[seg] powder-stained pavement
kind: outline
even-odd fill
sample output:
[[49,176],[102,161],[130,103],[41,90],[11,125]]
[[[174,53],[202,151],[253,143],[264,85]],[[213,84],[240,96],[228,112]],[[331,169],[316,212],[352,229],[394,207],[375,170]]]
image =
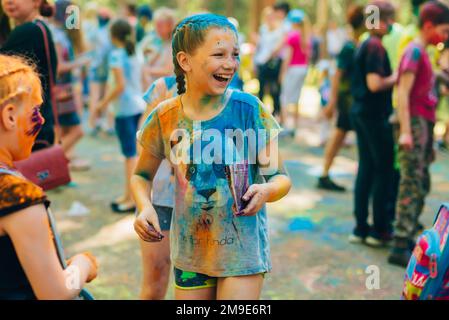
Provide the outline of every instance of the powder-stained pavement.
[[[375,249],[360,245],[349,244],[347,238],[353,228],[352,205],[352,195],[354,176],[357,167],[355,147],[346,148],[337,159],[332,175],[348,188],[348,192],[341,194],[318,191],[315,186],[322,159],[323,149],[315,146],[319,129],[314,121],[305,119],[295,141],[289,138],[282,141],[281,147],[286,166],[292,178],[293,188],[286,198],[268,206],[273,270],[266,278],[262,298],[267,299],[398,299],[400,295],[404,270],[386,263],[388,249]],[[68,254],[88,250],[93,252],[99,259],[101,268],[98,278],[88,287],[97,299],[138,299],[141,275],[140,253],[137,238],[132,227],[133,215],[116,215],[109,210],[109,202],[121,192],[123,183],[122,164],[116,138],[102,136],[97,138],[86,137],[79,146],[78,153],[93,162],[93,169],[87,172],[73,174],[73,179],[77,186],[64,188],[49,193],[66,249]],[[438,153],[438,160],[432,167],[433,189],[428,199],[422,221],[428,226],[432,223],[435,212],[444,200],[448,201],[449,179],[448,154]],[[85,217],[72,217],[66,213],[74,201],[79,201],[92,211]],[[368,275],[366,271],[369,266],[380,271],[380,289],[369,289],[366,285]],[[173,290],[171,285],[167,298],[173,298]]]

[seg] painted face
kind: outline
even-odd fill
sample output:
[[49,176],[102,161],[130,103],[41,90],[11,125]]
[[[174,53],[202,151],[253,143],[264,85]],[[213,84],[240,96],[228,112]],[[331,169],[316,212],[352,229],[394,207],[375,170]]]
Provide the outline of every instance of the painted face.
[[23,20],[30,16],[33,12],[39,8],[40,2],[39,0],[1,0],[2,6],[5,13],[9,18],[16,20]]
[[204,42],[195,52],[190,58],[191,62],[191,73],[189,76],[189,81],[194,81],[197,88],[206,94],[211,95],[222,95],[231,81],[239,66],[239,51],[237,39],[234,32],[226,28],[213,28],[208,31]]
[[39,90],[33,90],[32,94],[24,97],[22,101],[22,111],[18,118],[18,125],[17,142],[19,149],[18,153],[15,160],[26,159],[30,154],[36,138],[42,127],[45,121],[40,112],[40,106],[42,103],[42,99],[40,96]]
[[429,25],[425,26],[425,32],[427,40],[427,42],[433,45],[437,45],[440,43],[444,43],[449,37],[449,24],[443,24],[435,26],[433,25],[429,22]]

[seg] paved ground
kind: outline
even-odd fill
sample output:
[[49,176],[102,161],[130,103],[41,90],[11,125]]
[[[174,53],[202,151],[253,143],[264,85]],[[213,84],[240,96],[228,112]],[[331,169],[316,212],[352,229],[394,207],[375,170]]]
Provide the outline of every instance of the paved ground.
[[[293,181],[293,188],[288,196],[279,202],[269,205],[269,209],[273,272],[267,276],[262,297],[266,299],[397,299],[400,295],[404,270],[386,264],[387,249],[373,249],[360,245],[348,244],[347,237],[353,228],[352,207],[352,195],[354,176],[357,166],[355,148],[346,148],[338,159],[332,175],[349,188],[348,193],[336,194],[315,190],[316,179],[319,174],[323,150],[316,146],[319,134],[319,126],[312,120],[305,119],[295,140],[285,139],[281,146],[286,165]],[[96,138],[86,137],[79,146],[78,153],[93,162],[93,168],[89,172],[73,174],[73,180],[78,186],[49,192],[50,197],[68,255],[84,250],[90,250],[99,258],[101,269],[98,279],[88,287],[97,299],[138,299],[141,273],[141,267],[139,246],[132,227],[133,216],[114,215],[109,208],[109,202],[121,192],[123,180],[121,159],[115,137],[102,137]],[[439,154],[438,161],[432,166],[433,190],[428,200],[422,220],[429,226],[441,202],[447,199],[449,184],[448,155]],[[380,290],[368,290],[365,283],[368,276],[365,272],[367,266],[378,266],[380,273]],[[91,210],[86,217],[73,217],[68,214],[68,210],[74,201],[79,201]],[[173,292],[171,288],[167,298],[173,298]]]

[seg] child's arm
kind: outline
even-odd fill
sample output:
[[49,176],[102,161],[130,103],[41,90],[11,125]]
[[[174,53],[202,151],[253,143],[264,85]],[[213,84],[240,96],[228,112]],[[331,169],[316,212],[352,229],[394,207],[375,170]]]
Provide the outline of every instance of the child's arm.
[[367,85],[369,90],[374,93],[379,92],[385,91],[393,87],[397,81],[397,76],[398,76],[396,72],[393,73],[393,74],[387,77],[381,77],[379,74],[375,73],[368,73],[366,77]]
[[[267,157],[271,160],[270,156],[272,152],[278,159],[274,159],[277,164],[277,170],[272,174],[265,176],[267,181],[266,183],[258,184],[252,184],[248,189],[243,198],[244,201],[249,201],[249,203],[239,216],[251,216],[257,214],[267,202],[274,202],[279,200],[285,196],[289,191],[291,187],[291,179],[287,176],[277,145],[276,139],[275,141],[268,143],[266,149],[262,150],[259,154],[263,154],[263,157]],[[276,148],[271,148],[274,142]]]
[[65,61],[64,60],[63,53],[63,49],[60,44],[55,44],[55,47],[57,55],[58,62],[57,67],[57,71],[58,75],[60,75],[71,71],[74,69],[76,69],[88,64],[90,60],[84,57],[81,57],[71,62]]
[[343,73],[343,69],[337,68],[334,75],[331,80],[331,92],[328,104],[326,106],[323,110],[323,113],[326,118],[331,119],[335,111],[337,102],[338,100],[338,90]]
[[[35,205],[9,215],[2,219],[2,225],[12,241],[19,260],[37,298],[49,300],[52,299],[74,299],[79,293],[81,289],[86,283],[91,281],[96,277],[98,268],[96,260],[93,256],[86,254],[80,254],[76,255],[70,259],[70,265],[72,268],[63,269],[59,261],[52,239],[52,235],[49,228],[47,214],[44,205]],[[76,284],[75,286],[67,286],[68,282]]]
[[282,83],[283,79],[285,76],[288,66],[290,63],[292,56],[292,48],[288,46],[287,46],[285,50],[285,57],[282,61],[281,69],[280,71],[279,78],[279,82]]
[[115,87],[111,90],[107,92],[106,96],[99,102],[96,108],[96,112],[100,113],[107,107],[110,102],[116,100],[123,92],[125,88],[125,81],[123,72],[121,68],[117,68],[115,67],[110,70],[112,70],[112,74],[114,78]]
[[385,91],[390,89],[396,84],[398,76],[396,71],[391,75],[386,77],[382,76],[384,70],[382,66],[386,63],[387,55],[386,51],[382,46],[371,43],[373,44],[368,44],[368,48],[364,60],[365,60],[366,80],[367,86],[370,91],[374,93]]
[[131,188],[137,207],[139,213],[134,223],[134,229],[142,240],[150,242],[161,241],[163,237],[161,231],[157,215],[152,205],[150,197],[151,197],[152,183],[154,177],[162,160],[156,157],[146,150],[144,148],[139,157],[137,165],[133,175],[131,178]]
[[398,89],[398,114],[400,126],[399,146],[407,150],[411,150],[413,147],[413,142],[410,124],[410,116],[409,107],[410,93],[415,80],[415,74],[412,72],[406,72],[401,75],[399,82]]

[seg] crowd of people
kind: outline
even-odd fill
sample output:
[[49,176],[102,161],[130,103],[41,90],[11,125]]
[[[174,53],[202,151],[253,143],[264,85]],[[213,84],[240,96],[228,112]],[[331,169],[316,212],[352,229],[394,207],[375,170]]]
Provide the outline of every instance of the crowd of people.
[[[238,20],[209,13],[199,13],[185,17],[172,8],[126,5],[117,14],[92,2],[83,10],[79,28],[68,28],[71,0],[58,0],[52,5],[45,0],[1,0],[0,13],[0,261],[0,299],[71,299],[78,296],[83,285],[96,277],[98,266],[95,256],[87,252],[73,256],[67,263],[79,269],[80,285],[75,289],[64,286],[71,273],[59,262],[48,225],[49,200],[42,189],[23,176],[15,167],[15,162],[29,158],[31,154],[56,144],[60,145],[72,171],[90,170],[90,162],[76,156],[76,147],[87,133],[97,140],[99,134],[116,135],[124,159],[124,193],[109,202],[114,213],[136,213],[134,228],[140,239],[143,272],[140,298],[145,299],[164,299],[172,266],[174,270],[175,297],[179,299],[259,299],[265,274],[271,271],[266,203],[281,200],[292,185],[277,148],[279,139],[295,134],[301,125],[299,100],[308,75],[316,68],[321,72],[321,117],[336,124],[332,132],[325,140],[323,168],[316,187],[329,191],[343,192],[347,189],[330,178],[332,165],[349,132],[354,131],[357,137],[358,167],[354,191],[355,228],[348,241],[380,248],[392,243],[388,262],[405,267],[410,259],[417,234],[425,228],[418,220],[431,186],[429,168],[435,157],[434,138],[437,104],[442,108],[449,92],[449,7],[441,1],[413,1],[415,17],[410,27],[401,27],[395,20],[395,7],[387,0],[371,2],[379,9],[378,26],[368,27],[364,5],[352,5],[347,8],[345,29],[333,23],[324,37],[317,32],[305,11],[283,2],[263,9],[260,30],[249,37],[255,48],[252,57],[253,73],[259,84],[258,98],[246,92],[239,67],[244,37],[239,31]],[[449,146],[449,119],[447,124],[441,147]],[[244,136],[239,144],[239,132],[255,132],[254,141]],[[267,93],[271,96],[270,106],[265,105]],[[268,152],[269,164],[262,163]],[[371,210],[373,225],[369,224]]]

